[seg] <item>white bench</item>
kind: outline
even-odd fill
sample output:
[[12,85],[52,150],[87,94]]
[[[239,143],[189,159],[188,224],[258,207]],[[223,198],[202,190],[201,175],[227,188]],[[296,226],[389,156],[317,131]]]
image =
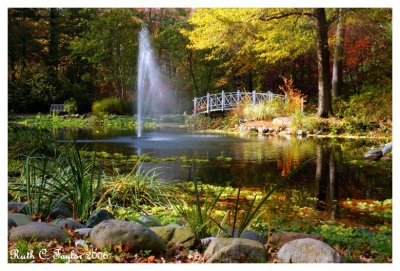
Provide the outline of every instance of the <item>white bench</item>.
[[65,109],[64,104],[51,104],[50,107],[50,113],[52,114],[57,113],[57,114],[61,112],[65,112]]

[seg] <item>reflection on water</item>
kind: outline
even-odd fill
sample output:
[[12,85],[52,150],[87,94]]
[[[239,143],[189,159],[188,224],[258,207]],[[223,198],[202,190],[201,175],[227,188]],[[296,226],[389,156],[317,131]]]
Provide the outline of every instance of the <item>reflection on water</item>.
[[[361,147],[369,142],[358,140],[341,140],[337,141],[316,139],[299,139],[281,136],[266,136],[242,135],[238,136],[206,134],[188,134],[181,131],[157,131],[147,132],[143,138],[137,139],[133,130],[118,131],[112,130],[106,131],[82,130],[66,130],[58,131],[57,138],[61,141],[67,141],[74,137],[80,145],[85,145],[89,150],[105,151],[111,153],[121,153],[126,155],[139,154],[147,154],[157,158],[180,157],[203,159],[208,159],[208,163],[197,164],[197,176],[201,182],[222,185],[241,185],[245,187],[255,187],[268,189],[278,181],[280,177],[285,175],[302,162],[309,158],[316,157],[315,163],[303,170],[285,185],[283,189],[303,191],[308,195],[318,199],[315,207],[320,210],[327,210],[333,218],[339,214],[338,202],[346,198],[383,200],[392,197],[392,175],[391,166],[377,166],[373,163],[355,164],[353,160],[362,159],[362,152]],[[150,163],[143,163],[142,168],[149,170],[155,168],[160,178],[167,181],[180,180],[188,180],[190,175],[190,166],[179,161],[174,162]],[[224,157],[230,158],[225,161]]]

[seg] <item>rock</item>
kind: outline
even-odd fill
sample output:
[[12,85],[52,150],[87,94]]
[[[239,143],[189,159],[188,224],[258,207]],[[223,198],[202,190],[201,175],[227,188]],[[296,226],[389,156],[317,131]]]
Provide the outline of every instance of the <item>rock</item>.
[[291,126],[292,120],[290,117],[277,117],[272,120],[272,124],[277,125],[275,126],[283,127],[287,128]]
[[73,232],[84,236],[89,236],[91,234],[92,228],[81,228],[76,230]]
[[26,215],[26,209],[25,209],[27,205],[23,203],[21,203],[14,201],[9,201],[8,204],[8,210],[9,212],[20,213],[25,213]]
[[299,239],[291,241],[287,243],[282,246],[277,255],[278,260],[284,263],[344,263],[344,258],[337,252],[328,245],[321,241],[309,238],[304,239]]
[[12,219],[16,224],[17,226],[21,226],[29,223],[32,222],[32,221],[31,217],[25,214],[17,213],[8,213],[8,219]]
[[91,236],[91,243],[97,248],[101,249],[107,246],[112,246],[118,244],[124,245],[130,252],[138,252],[141,250],[151,250],[151,254],[158,254],[164,252],[166,247],[164,243],[159,236],[149,229],[140,224],[117,220],[106,220],[97,225],[92,229]]
[[29,241],[33,240],[40,241],[44,241],[57,240],[61,242],[65,242],[70,236],[66,232],[55,227],[47,223],[41,222],[32,222],[21,226],[16,227],[10,230],[9,235],[9,240],[16,241],[21,239]]
[[315,234],[308,234],[292,232],[278,232],[272,234],[269,241],[271,245],[281,248],[284,244],[294,240],[300,239],[309,238],[325,242],[327,240],[323,236]]
[[376,161],[380,159],[381,158],[383,154],[381,150],[379,149],[374,149],[372,150],[371,150],[364,154],[364,158],[368,160]]
[[53,207],[52,205],[49,216],[53,219],[62,218],[64,218],[73,217],[72,208],[67,202],[63,201],[59,201],[61,202],[57,202]]
[[254,126],[252,126],[247,129],[251,132],[258,132],[258,128]]
[[17,225],[15,221],[13,220],[14,219],[8,218],[8,230],[9,230],[14,227],[17,227]]
[[106,210],[97,210],[90,216],[88,220],[87,225],[88,228],[92,228],[97,225],[103,221],[109,220],[111,219],[115,219],[114,215]]
[[139,221],[143,222],[144,223],[148,226],[150,227],[157,226],[161,226],[159,222],[154,218],[150,216],[142,215],[141,215],[139,219]]
[[324,132],[322,130],[318,130],[316,133],[316,135],[320,135]]
[[267,252],[264,247],[260,243],[256,241],[239,238],[217,238],[212,241],[206,250],[204,254],[205,260],[209,263],[265,263],[267,260]]
[[381,148],[382,154],[385,155],[387,153],[392,151],[392,142],[385,144],[383,148]]
[[64,228],[75,229],[80,229],[86,227],[80,223],[76,221],[71,218],[66,218],[68,219],[57,219],[50,222],[50,224],[60,229],[66,229]]
[[302,136],[306,134],[305,131],[301,130],[297,130],[296,134],[299,136]]
[[[244,230],[246,231],[243,231],[240,237],[240,238],[250,240],[256,241],[262,244],[264,244],[264,240],[262,236],[258,233],[253,231],[248,230]],[[238,234],[239,230],[237,229],[235,229],[233,238],[234,237],[238,238]],[[229,233],[232,234],[232,229],[231,230],[230,228]]]
[[178,243],[182,244],[184,248],[188,249],[194,246],[196,242],[196,238],[194,233],[191,228],[188,227],[171,224],[171,225],[152,227],[149,229],[151,230],[157,234],[164,242],[168,246],[172,246]]
[[258,133],[268,133],[269,131],[269,129],[265,127],[258,127],[257,131],[258,129]]

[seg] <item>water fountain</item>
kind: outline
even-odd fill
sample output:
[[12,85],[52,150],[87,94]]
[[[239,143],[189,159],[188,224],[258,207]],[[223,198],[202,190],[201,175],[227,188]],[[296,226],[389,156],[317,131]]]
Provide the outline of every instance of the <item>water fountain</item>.
[[162,82],[160,69],[155,59],[151,44],[149,31],[144,26],[139,34],[139,46],[138,63],[137,86],[138,95],[137,96],[137,137],[141,139],[143,131],[143,120],[146,114],[154,113],[160,113],[160,108],[162,108],[162,103],[165,90],[165,84]]

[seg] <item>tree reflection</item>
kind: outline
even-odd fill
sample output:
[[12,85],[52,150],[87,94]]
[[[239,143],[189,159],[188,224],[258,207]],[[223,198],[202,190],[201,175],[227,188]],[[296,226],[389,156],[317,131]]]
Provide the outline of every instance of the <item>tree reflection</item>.
[[317,156],[316,163],[316,183],[318,188],[317,191],[317,198],[316,209],[322,211],[327,211],[330,215],[331,219],[335,219],[337,217],[339,209],[338,208],[338,182],[337,165],[339,164],[337,160],[342,158],[340,147],[334,146],[328,143],[317,144],[317,148],[316,155]]

